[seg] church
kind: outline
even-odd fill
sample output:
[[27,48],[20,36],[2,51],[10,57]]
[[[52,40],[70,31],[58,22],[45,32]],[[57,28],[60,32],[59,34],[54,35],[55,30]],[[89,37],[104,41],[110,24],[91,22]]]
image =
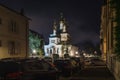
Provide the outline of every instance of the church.
[[50,34],[49,39],[49,44],[48,45],[44,45],[44,49],[45,55],[46,56],[52,57],[53,54],[58,54],[60,58],[61,56],[63,59],[65,54],[69,54],[69,56],[73,56],[78,55],[78,48],[74,46],[73,47],[70,43],[70,36],[68,32],[68,27],[66,22],[62,15],[61,14],[60,20],[58,26],[57,26],[56,22],[54,22],[53,27],[53,32],[54,33]]

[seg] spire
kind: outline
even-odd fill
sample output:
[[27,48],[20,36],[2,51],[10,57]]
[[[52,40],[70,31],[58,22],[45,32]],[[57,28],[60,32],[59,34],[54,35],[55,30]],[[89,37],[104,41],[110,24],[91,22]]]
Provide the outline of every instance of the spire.
[[63,13],[60,13],[60,21],[63,21]]
[[64,23],[63,18],[63,13],[60,13],[60,30],[63,30]]
[[60,28],[61,32],[67,32],[67,26],[65,18],[63,17],[63,13],[60,13]]
[[66,32],[67,30],[66,31],[67,27],[66,22],[64,17],[63,22],[64,22],[63,31],[61,32]]
[[56,35],[57,31],[57,28],[56,21],[54,21],[53,28],[53,35]]
[[57,30],[56,21],[54,21],[53,28],[53,30]]

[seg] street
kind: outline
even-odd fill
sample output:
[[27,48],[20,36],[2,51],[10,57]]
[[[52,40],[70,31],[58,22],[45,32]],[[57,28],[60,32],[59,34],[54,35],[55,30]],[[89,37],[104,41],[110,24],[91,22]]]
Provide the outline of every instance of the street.
[[97,66],[93,65],[95,66],[91,65],[86,65],[88,66],[84,66],[86,67],[78,73],[75,74],[70,77],[66,78],[60,78],[60,80],[115,80],[113,76],[110,72],[106,66],[107,65],[101,65]]

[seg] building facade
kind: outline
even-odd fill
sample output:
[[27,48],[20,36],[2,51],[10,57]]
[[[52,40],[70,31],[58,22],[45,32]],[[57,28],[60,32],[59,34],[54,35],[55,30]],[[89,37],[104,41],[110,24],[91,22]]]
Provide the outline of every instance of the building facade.
[[28,23],[29,18],[27,18],[27,17],[23,15],[23,9],[20,13],[13,10],[5,6],[0,4],[0,59],[3,58],[18,57],[27,57],[28,51],[28,35],[29,25],[29,21]]
[[54,33],[50,34],[49,39],[49,44],[44,46],[45,57],[46,56],[50,56],[51,58],[53,54],[58,54],[60,58],[61,57],[64,57],[65,54],[69,54],[70,56],[74,56],[75,52],[74,54],[75,51],[74,50],[73,52],[74,48],[77,52],[78,50],[75,49],[75,47],[70,44],[70,36],[67,29],[68,29],[68,27],[65,20],[61,14],[61,20],[60,18],[59,25],[57,26],[55,21],[53,27],[53,32]]
[[115,28],[117,24],[115,20],[116,17],[115,8],[111,7],[111,3],[110,5],[111,1],[110,3],[111,0],[105,0],[105,3],[102,7],[101,23],[101,27],[100,34],[101,43],[100,48],[102,53],[102,57],[106,62],[107,65],[109,69],[114,75],[116,79],[116,80],[120,80],[120,62],[116,59],[115,48],[115,42],[116,44],[115,36],[116,38],[115,32]]

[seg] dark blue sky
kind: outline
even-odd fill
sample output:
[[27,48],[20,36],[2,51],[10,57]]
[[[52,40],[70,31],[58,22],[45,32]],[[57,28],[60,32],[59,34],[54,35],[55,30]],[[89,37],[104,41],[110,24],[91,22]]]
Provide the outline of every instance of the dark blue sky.
[[30,29],[31,29],[43,35],[44,36],[46,41],[48,41],[49,34],[52,33],[52,29],[53,23],[54,20],[58,21],[60,17],[60,13],[62,12],[67,21],[67,22],[69,26],[69,34],[71,35],[72,43],[75,44],[81,42],[83,42],[87,40],[90,40],[96,44],[97,43],[101,40],[99,40],[100,21],[101,7],[103,2],[102,1],[104,0],[0,0],[0,4],[1,3],[12,9],[17,10],[15,11],[20,11],[21,8],[24,8],[25,15],[33,20],[31,21],[30,22]]

